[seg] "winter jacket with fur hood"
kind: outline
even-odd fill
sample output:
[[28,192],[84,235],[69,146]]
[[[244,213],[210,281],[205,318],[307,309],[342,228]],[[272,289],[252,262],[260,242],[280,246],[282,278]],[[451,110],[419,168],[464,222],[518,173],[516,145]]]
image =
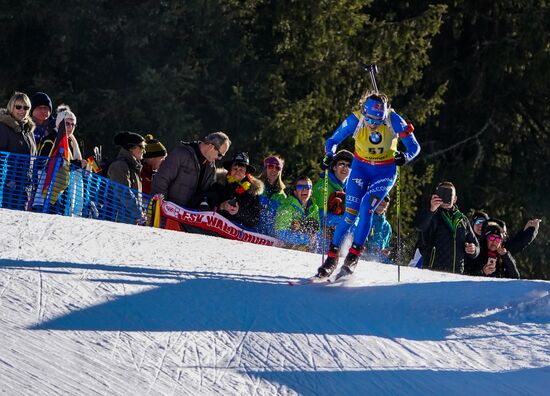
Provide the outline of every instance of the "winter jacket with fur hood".
[[18,121],[5,109],[0,109],[0,151],[15,153],[20,154],[36,155],[37,151],[33,131],[36,125],[29,119],[25,124]]
[[262,208],[260,202],[260,196],[264,190],[264,185],[262,181],[248,173],[241,182],[231,181],[228,177],[228,172],[224,169],[218,169],[216,172],[216,181],[210,190],[208,195],[210,204],[214,207],[218,207],[222,202],[235,198],[239,206],[239,210],[234,216],[224,210],[218,210],[220,214],[229,220],[240,224],[248,228],[254,228],[258,226]]

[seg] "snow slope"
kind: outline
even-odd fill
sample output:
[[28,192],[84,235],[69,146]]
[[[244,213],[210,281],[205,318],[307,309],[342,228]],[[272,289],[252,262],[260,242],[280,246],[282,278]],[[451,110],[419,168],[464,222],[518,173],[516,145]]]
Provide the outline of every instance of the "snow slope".
[[10,395],[294,395],[386,395],[390,394],[447,395],[543,395],[550,384],[550,282],[493,280],[445,274],[403,267],[399,284],[394,266],[361,261],[355,277],[343,284],[289,287],[286,281],[312,275],[320,262],[319,255],[229,241],[222,239],[91,220],[0,210],[0,393]]

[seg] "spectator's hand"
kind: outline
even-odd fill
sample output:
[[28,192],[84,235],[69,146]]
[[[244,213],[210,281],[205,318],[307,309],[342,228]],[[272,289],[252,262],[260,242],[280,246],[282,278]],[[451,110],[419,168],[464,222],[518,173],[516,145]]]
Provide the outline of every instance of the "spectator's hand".
[[473,243],[465,243],[465,253],[470,255],[475,253],[476,249],[476,245]]
[[496,260],[489,260],[482,270],[483,274],[487,276],[490,275],[496,271]]
[[433,194],[431,198],[430,205],[430,210],[431,212],[435,212],[443,203],[443,200],[438,196],[439,195]]
[[332,161],[333,155],[330,153],[326,153],[322,159],[321,158],[320,166],[322,170],[326,170],[329,168]]
[[406,157],[404,153],[400,151],[396,153],[394,157],[396,165],[399,166],[403,166],[406,162]]
[[235,202],[235,205],[231,205],[231,204],[228,199],[228,201],[224,201],[220,206],[220,209],[224,210],[230,214],[233,215],[237,214],[239,207],[238,202]]
[[505,247],[501,246],[497,249],[497,253],[502,256],[505,255],[506,255],[507,251]]
[[524,229],[525,230],[531,227],[534,227],[537,232],[540,225],[541,219],[536,218],[528,221],[525,226]]

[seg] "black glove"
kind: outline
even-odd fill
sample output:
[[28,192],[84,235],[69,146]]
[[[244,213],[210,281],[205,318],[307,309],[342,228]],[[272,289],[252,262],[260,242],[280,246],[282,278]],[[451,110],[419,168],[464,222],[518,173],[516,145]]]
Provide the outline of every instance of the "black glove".
[[322,159],[320,163],[321,170],[325,170],[329,169],[330,165],[332,161],[333,155],[330,153],[326,153]]
[[405,153],[398,151],[400,152],[397,152],[394,158],[397,166],[403,166],[406,162],[406,158],[404,154]]

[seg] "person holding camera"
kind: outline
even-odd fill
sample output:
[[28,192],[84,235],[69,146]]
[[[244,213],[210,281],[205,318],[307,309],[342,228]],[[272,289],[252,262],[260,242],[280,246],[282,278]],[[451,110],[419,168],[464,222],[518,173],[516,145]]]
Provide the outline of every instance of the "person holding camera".
[[419,231],[420,251],[422,255],[423,267],[440,271],[463,274],[465,265],[465,256],[474,259],[479,255],[479,243],[476,237],[467,217],[458,209],[456,189],[452,182],[444,181],[437,186],[435,193],[431,195],[430,204],[418,217],[415,223],[415,227]]
[[[355,151],[350,173],[346,187],[346,198],[344,215],[335,230],[333,240],[329,247],[326,260],[318,270],[318,277],[329,277],[337,266],[340,246],[347,232],[359,216],[359,221],[353,232],[353,242],[348,252],[341,270],[343,274],[353,273],[372,225],[372,215],[380,203],[393,187],[397,177],[397,167],[406,164],[419,154],[420,147],[413,133],[414,128],[390,107],[388,97],[384,94],[376,92],[367,92],[361,102],[361,109],[349,115],[326,142],[324,156],[321,163],[323,169],[329,168],[336,149],[346,138],[353,135],[355,142]],[[398,151],[398,140],[404,145],[405,151]]]
[[304,251],[317,251],[318,245],[320,225],[319,216],[319,210],[312,198],[312,182],[310,178],[306,176],[301,176],[294,182],[293,194],[288,196],[278,209],[275,221],[275,236],[286,244],[287,247]]
[[250,165],[248,153],[244,152],[237,152],[230,161],[225,161],[223,165],[225,169],[217,170],[216,177],[216,182],[208,193],[208,199],[213,207],[217,207],[220,214],[229,220],[248,228],[255,228],[259,223],[261,211],[260,196],[264,190],[264,186],[263,182],[251,175],[255,172],[255,167]]
[[481,246],[480,253],[477,258],[469,262],[465,270],[466,274],[472,275],[503,278],[519,279],[520,275],[513,257],[511,253],[505,247],[506,234],[501,221],[489,219],[484,224],[480,241]]

